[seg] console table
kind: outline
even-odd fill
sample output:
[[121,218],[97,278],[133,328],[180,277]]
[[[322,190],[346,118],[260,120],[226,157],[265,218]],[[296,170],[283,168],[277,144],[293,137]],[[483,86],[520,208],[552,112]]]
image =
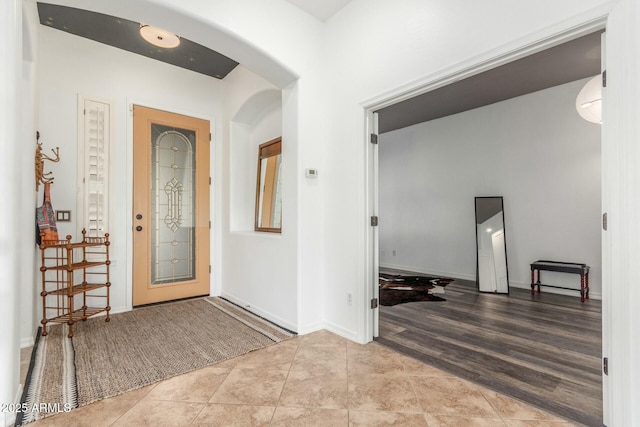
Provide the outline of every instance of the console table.
[[[541,286],[563,289],[575,290],[579,289],[545,284],[540,283],[540,272],[541,270],[558,272],[580,274],[580,288],[581,302],[583,302],[589,298],[589,268],[586,264],[551,261],[547,260],[539,260],[530,264],[531,268],[531,294],[535,294],[535,285],[539,293]],[[537,277],[534,283],[534,274],[537,273]]]

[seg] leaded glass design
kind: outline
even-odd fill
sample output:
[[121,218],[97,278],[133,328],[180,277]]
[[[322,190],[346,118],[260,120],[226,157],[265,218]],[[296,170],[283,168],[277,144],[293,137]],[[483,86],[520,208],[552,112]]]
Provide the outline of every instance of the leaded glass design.
[[193,131],[152,124],[151,206],[152,210],[151,253],[151,285],[161,285],[195,279],[195,132]]

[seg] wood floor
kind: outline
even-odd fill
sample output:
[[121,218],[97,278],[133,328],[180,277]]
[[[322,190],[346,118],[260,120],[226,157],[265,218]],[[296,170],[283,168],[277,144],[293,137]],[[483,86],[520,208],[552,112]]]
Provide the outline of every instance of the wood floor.
[[546,292],[532,296],[528,290],[510,288],[510,295],[481,294],[477,292],[475,282],[457,280],[446,286],[445,301],[416,302],[380,308],[380,332],[375,341],[446,371],[563,417],[588,426],[602,426],[601,327],[601,301],[590,299],[581,305],[579,297],[563,296]]

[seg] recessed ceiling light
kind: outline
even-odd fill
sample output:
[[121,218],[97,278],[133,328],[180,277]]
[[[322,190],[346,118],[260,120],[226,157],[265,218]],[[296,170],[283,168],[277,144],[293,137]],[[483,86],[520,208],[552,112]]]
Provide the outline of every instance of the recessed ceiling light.
[[143,38],[149,43],[162,48],[173,48],[177,47],[180,43],[180,39],[177,35],[162,29],[144,24],[140,24],[140,33]]

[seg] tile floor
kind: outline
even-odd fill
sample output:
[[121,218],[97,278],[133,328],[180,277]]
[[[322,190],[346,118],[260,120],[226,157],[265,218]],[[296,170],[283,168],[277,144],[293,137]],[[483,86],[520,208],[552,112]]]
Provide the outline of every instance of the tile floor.
[[[191,426],[415,426],[572,426],[568,422],[524,404],[453,376],[391,350],[375,342],[364,345],[354,344],[326,330],[293,339],[199,370],[35,422],[29,426]],[[23,356],[27,360],[30,354],[24,351]]]

